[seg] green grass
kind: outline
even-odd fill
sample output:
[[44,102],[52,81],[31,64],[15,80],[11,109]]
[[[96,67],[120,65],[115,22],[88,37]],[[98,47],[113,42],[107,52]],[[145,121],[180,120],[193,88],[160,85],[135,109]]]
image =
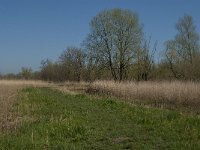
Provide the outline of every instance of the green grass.
[[15,107],[15,110],[21,119],[20,128],[15,132],[7,134],[5,133],[0,135],[0,149],[17,149],[21,150],[34,149],[100,149],[104,150],[117,149],[200,149],[200,121],[197,116],[186,116],[174,111],[146,108],[135,106],[131,106],[125,103],[103,98],[94,98],[83,95],[72,95],[64,94],[58,91],[47,88],[28,88],[23,90],[19,100]]

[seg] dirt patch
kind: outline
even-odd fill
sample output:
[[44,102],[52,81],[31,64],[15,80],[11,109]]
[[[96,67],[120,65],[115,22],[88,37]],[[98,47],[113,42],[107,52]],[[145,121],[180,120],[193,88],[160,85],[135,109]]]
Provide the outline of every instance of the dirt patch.
[[119,138],[114,138],[113,141],[113,143],[117,144],[126,142],[130,142],[132,140],[128,137],[117,137]]

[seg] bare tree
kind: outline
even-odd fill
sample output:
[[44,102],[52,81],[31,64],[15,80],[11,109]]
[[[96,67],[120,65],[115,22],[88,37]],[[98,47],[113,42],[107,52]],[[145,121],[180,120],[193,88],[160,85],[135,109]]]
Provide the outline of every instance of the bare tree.
[[200,55],[199,54],[199,36],[196,31],[196,28],[193,21],[192,16],[186,15],[182,18],[180,18],[180,19],[176,25],[176,28],[178,32],[174,40],[170,40],[166,42],[165,41],[166,51],[166,58],[169,63],[169,66],[175,78],[180,79],[180,78],[184,79],[188,78],[186,74],[188,74],[186,70],[191,71],[190,68],[194,68],[193,67],[195,63],[194,60],[196,60],[196,56]]
[[27,67],[22,67],[21,69],[20,76],[24,79],[28,79],[32,78],[32,69]]
[[59,58],[59,61],[62,66],[63,64],[63,68],[64,70],[62,71],[66,71],[66,73],[71,75],[71,80],[75,80],[79,82],[81,79],[82,70],[84,66],[85,53],[79,48],[73,47],[68,47],[70,48],[66,48],[68,49],[64,51],[63,52]]
[[151,46],[150,44],[151,40],[150,39],[148,40],[144,40],[144,42],[141,52],[142,50],[141,58],[139,60],[140,65],[139,63],[141,69],[140,74],[139,73],[141,79],[146,81],[149,80],[150,74],[152,73],[154,66],[154,58],[156,50],[157,44],[157,42],[155,42],[152,49],[151,50]]

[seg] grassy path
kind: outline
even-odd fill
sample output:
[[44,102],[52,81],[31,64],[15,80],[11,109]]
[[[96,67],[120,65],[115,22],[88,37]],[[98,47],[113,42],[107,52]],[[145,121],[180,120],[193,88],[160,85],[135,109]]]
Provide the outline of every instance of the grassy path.
[[175,111],[163,110],[129,106],[129,105],[122,102],[117,102],[110,99],[100,99],[90,98],[84,95],[71,95],[47,88],[27,88],[22,91],[20,99],[15,107],[15,110],[21,119],[20,128],[15,132],[7,134],[5,133],[0,135],[0,149],[64,149],[145,149],[200,149],[200,121],[196,116],[192,117],[184,116]]

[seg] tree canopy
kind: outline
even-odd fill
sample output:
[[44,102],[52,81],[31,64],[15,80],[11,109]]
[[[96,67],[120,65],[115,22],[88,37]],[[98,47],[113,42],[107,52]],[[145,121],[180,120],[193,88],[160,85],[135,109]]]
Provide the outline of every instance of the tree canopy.
[[128,10],[118,9],[107,10],[103,11],[93,18],[90,24],[91,30],[86,40],[86,46],[89,51],[89,56],[90,54],[91,61],[100,67],[109,69],[115,81],[116,80],[122,80],[126,78],[126,73],[129,68],[134,61],[135,56],[136,58],[136,53],[140,50],[140,46],[142,38],[142,28],[139,22],[138,15],[134,12]]

